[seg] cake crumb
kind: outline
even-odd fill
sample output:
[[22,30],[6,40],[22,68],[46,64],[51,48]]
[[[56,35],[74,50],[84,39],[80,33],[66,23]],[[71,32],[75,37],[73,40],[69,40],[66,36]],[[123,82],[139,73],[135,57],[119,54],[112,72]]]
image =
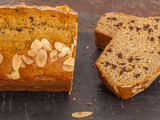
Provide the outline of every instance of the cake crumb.
[[93,50],[93,53],[97,52],[95,51],[97,50]]
[[55,103],[54,99],[53,102],[54,103]]
[[89,49],[89,46],[87,46],[86,49]]
[[94,101],[96,102],[96,98]]
[[91,57],[91,54],[89,54],[89,57]]
[[76,97],[75,97],[71,100],[74,101],[76,100]]
[[100,91],[101,91],[100,87],[99,90]]
[[115,113],[112,113],[112,115],[115,115]]
[[94,64],[92,64],[92,67],[94,67]]
[[137,109],[136,112],[138,111]]
[[93,60],[90,61],[93,62]]
[[94,104],[92,103],[88,103],[86,104],[92,106]]
[[91,119],[93,118],[91,117],[90,117]]

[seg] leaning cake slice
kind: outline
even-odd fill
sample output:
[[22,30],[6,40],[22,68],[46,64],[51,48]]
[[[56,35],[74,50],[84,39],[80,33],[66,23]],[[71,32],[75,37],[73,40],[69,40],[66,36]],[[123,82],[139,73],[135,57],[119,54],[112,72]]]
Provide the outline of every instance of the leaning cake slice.
[[78,14],[67,6],[57,6],[56,8],[45,6],[27,6],[22,4],[15,6],[8,6],[8,5],[0,7],[0,91],[41,91],[70,92],[72,88],[73,73],[74,69],[74,64],[76,52],[77,34],[77,25],[78,27],[77,18]]
[[119,97],[125,99],[127,99],[142,91],[146,88],[150,86],[150,85],[156,78],[159,74],[160,68],[160,18],[151,18],[153,17],[145,19],[146,18],[138,18],[128,21],[125,22],[122,26],[118,32],[111,41],[106,47],[96,62],[96,64],[98,71],[99,76],[106,86],[109,89]]

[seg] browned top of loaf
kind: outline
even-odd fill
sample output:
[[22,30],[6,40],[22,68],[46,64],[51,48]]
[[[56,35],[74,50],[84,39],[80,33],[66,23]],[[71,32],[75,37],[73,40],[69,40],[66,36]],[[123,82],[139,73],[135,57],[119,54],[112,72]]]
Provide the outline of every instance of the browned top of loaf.
[[[67,47],[71,48],[71,44],[74,44],[74,40],[77,33],[77,25],[78,27],[77,18],[77,13],[73,12],[69,9],[70,10],[62,10],[65,8],[58,7],[58,9],[54,8],[46,7],[31,7],[33,6],[7,6],[0,7],[0,52],[3,56],[3,60],[0,66],[0,80],[11,80],[10,75],[13,70],[12,67],[12,59],[15,54],[21,55],[25,55],[34,61],[35,61],[35,57],[29,57],[27,53],[31,48],[31,43],[36,39],[42,40],[40,39],[46,38],[52,45],[55,50],[54,43],[58,41],[59,42],[64,43]],[[50,61],[49,52],[47,52],[48,57],[47,62],[45,66],[41,68],[37,66],[35,62],[30,65],[24,64],[27,66],[24,68],[19,68],[20,78],[16,81],[21,80],[45,80],[49,79],[56,80],[71,80],[73,76],[73,72],[68,72],[62,69],[63,63],[66,56],[62,57],[59,57],[57,61],[51,63]],[[75,58],[76,47],[75,45],[72,53],[72,57]]]
[[136,18],[135,16],[125,14],[121,13],[107,13],[103,15],[99,20],[97,24],[97,26],[95,30],[97,32],[103,33],[104,34],[111,38],[114,37],[114,36],[116,33],[120,28],[125,20],[130,20]]
[[137,84],[145,83],[145,81],[151,78],[157,73],[159,72],[160,68],[160,18],[151,18],[153,17],[145,19],[146,18],[137,18],[133,20],[129,21],[126,21],[122,26],[119,31],[105,49],[99,58],[96,63],[97,66],[103,74],[104,77],[108,80],[109,84],[114,85],[112,86],[116,85],[120,87],[124,86],[129,87],[133,86],[137,86]]

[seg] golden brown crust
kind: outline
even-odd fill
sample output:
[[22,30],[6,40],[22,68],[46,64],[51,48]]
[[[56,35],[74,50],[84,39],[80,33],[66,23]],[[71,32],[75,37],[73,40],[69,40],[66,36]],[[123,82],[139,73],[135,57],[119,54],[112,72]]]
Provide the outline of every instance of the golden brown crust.
[[[59,42],[63,43],[70,48],[72,43],[74,45],[74,38],[77,34],[77,13],[69,11],[54,9],[56,8],[50,9],[46,9],[42,10],[41,11],[42,7],[18,6],[14,7],[6,6],[0,8],[1,14],[4,13],[8,14],[9,13],[13,13],[13,18],[17,15],[17,19],[21,19],[24,15],[24,19],[28,16],[29,19],[31,14],[34,19],[31,24],[32,19],[28,20],[24,20],[24,24],[20,23],[19,25],[10,27],[4,28],[0,25],[4,31],[6,38],[8,29],[13,30],[14,28],[16,33],[18,28],[23,28],[23,31],[16,34],[12,31],[11,35],[14,41],[11,45],[9,44],[5,46],[3,45],[0,46],[1,48],[0,52],[3,56],[3,60],[0,66],[1,70],[0,71],[0,91],[43,91],[66,92],[70,92],[72,88],[73,72],[69,72],[62,69],[63,63],[66,57],[58,57],[57,61],[52,62],[49,56],[49,52],[47,51],[48,56],[46,65],[41,68],[37,66],[35,62],[36,56],[30,58],[27,53],[30,48],[32,42],[36,39],[42,40],[40,39],[46,38],[53,46],[55,42]],[[30,65],[25,64],[25,68],[19,68],[20,78],[15,80],[11,79],[11,72],[13,71],[12,66],[12,59],[15,54],[24,55],[28,57],[34,61],[34,63]],[[65,28],[54,28],[48,24],[55,21],[47,22],[46,25],[39,26],[37,25],[34,26],[34,21],[40,15],[45,18],[50,15],[55,15],[58,19],[62,21],[67,24],[59,23],[60,27],[61,26]],[[75,58],[76,52],[76,47],[75,45],[72,53],[72,57]],[[22,46],[24,45],[25,47],[20,48],[20,46],[16,46],[15,41]],[[11,24],[13,20],[7,19],[9,24]],[[70,28],[69,24],[73,24],[73,28]],[[34,28],[34,31],[31,32],[28,30]],[[63,34],[59,34],[62,32],[57,32],[62,29]],[[2,34],[0,34],[0,38],[4,38]],[[46,32],[43,28],[49,29]],[[16,37],[13,36],[16,35]],[[65,37],[68,36],[68,38]],[[8,38],[5,39],[8,40]]]

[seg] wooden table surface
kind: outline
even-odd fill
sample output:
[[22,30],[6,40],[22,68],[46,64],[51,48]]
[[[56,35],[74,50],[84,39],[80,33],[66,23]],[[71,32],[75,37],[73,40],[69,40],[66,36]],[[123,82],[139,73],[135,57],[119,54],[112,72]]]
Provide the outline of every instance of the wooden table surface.
[[[92,120],[160,120],[160,77],[157,78],[149,88],[137,95],[131,99],[126,100],[122,100],[118,98],[107,89],[101,82],[98,77],[97,72],[95,67],[92,67],[92,65],[96,60],[102,51],[96,48],[94,44],[94,30],[98,20],[104,13],[110,12],[114,12],[125,13],[141,17],[156,16],[160,15],[160,0],[1,0],[0,5],[8,4],[13,5],[23,2],[27,5],[46,5],[54,7],[58,5],[60,6],[65,4],[69,6],[75,11],[79,12],[79,23],[78,40],[78,44],[74,77],[74,81],[73,90],[70,96],[66,93],[42,92],[0,92],[0,120],[78,120],[71,116],[72,113],[82,111],[92,111],[93,115],[80,120],[90,120],[92,116]],[[93,106],[86,105],[88,102],[93,104]],[[71,100],[75,97],[76,99],[75,101]],[[93,50],[97,50],[94,54]]]

